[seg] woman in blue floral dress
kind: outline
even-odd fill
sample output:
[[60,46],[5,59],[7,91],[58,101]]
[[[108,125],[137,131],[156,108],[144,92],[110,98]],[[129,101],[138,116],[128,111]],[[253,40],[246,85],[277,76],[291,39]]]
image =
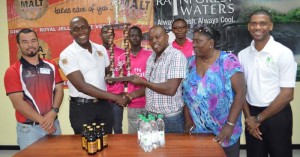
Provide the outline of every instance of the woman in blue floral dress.
[[242,132],[241,113],[245,99],[245,87],[243,71],[237,57],[233,54],[222,51],[215,48],[217,41],[220,37],[219,33],[211,27],[200,27],[194,31],[193,43],[194,51],[196,55],[189,58],[188,61],[186,78],[183,82],[183,99],[185,103],[185,130],[189,132],[193,125],[192,133],[211,133],[216,136],[213,140],[221,144],[227,156],[232,157],[239,156],[240,136]]

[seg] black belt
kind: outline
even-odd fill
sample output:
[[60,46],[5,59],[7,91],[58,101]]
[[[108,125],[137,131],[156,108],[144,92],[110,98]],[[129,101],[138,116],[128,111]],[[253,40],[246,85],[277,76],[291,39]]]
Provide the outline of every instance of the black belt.
[[23,124],[35,126],[33,125],[39,125],[39,123],[37,122],[23,122]]
[[83,103],[96,103],[102,100],[100,99],[90,99],[75,97],[70,97],[70,99],[72,102]]

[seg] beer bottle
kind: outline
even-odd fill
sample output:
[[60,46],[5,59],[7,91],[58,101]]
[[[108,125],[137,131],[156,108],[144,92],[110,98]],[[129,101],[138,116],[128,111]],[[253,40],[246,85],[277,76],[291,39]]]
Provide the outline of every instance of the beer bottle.
[[96,130],[96,123],[92,123],[92,128],[95,132]]
[[86,138],[88,130],[87,132],[87,124],[83,124],[83,128],[81,133],[81,137],[82,149],[87,149],[87,138]]
[[103,137],[101,131],[101,129],[99,125],[97,125],[96,128],[96,134],[97,146],[97,150],[98,152],[103,150]]
[[87,151],[89,155],[93,155],[96,154],[97,150],[97,144],[96,137],[92,128],[90,128],[89,131],[87,141]]
[[108,145],[108,135],[105,131],[105,124],[103,123],[100,124],[101,128],[101,132],[103,137],[103,146],[105,149]]

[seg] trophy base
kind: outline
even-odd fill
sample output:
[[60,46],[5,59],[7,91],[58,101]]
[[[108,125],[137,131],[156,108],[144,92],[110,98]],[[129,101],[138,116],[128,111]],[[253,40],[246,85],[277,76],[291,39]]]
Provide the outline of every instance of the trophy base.
[[135,77],[131,76],[124,76],[122,77],[105,77],[105,81],[110,82],[116,82],[129,81],[133,79]]

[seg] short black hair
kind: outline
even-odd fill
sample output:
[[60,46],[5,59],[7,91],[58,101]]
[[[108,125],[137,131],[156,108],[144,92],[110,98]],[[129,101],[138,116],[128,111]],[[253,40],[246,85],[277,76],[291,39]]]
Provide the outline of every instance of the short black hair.
[[35,35],[37,39],[38,37],[35,31],[29,28],[24,28],[22,29],[17,33],[16,38],[18,44],[20,44],[20,40],[19,42],[20,38],[20,34],[23,33],[25,34],[33,32]]
[[260,9],[256,10],[250,14],[248,21],[249,23],[251,18],[253,15],[258,15],[262,14],[268,16],[271,22],[273,22],[272,14],[268,11],[264,9]]
[[178,21],[180,21],[184,22],[187,27],[187,23],[184,19],[180,18],[177,18],[179,19],[175,19],[172,23],[172,28],[173,26],[173,24]]
[[112,26],[112,32],[114,35],[114,30],[113,26],[109,25],[106,25],[102,26],[102,27],[100,31],[100,34],[102,34],[104,28],[105,30],[105,28],[109,30]]
[[143,35],[143,34],[141,29],[137,26],[133,26],[129,29],[128,33],[129,32],[134,29],[135,31],[136,29],[141,36]]

